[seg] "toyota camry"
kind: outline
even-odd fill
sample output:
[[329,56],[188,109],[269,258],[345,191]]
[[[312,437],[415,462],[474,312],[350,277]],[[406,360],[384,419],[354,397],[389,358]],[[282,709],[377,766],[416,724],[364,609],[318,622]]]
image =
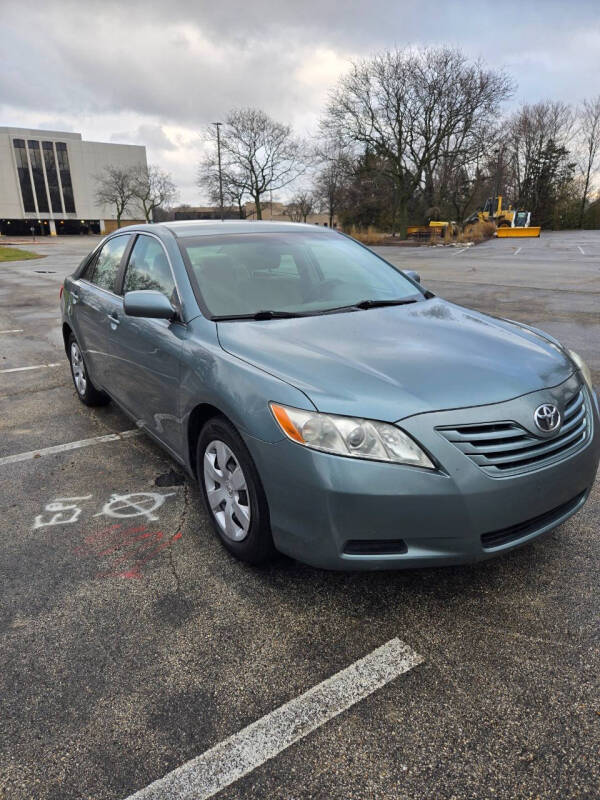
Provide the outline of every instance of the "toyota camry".
[[200,484],[213,528],[227,549],[243,560],[258,564],[279,551],[316,566],[341,569],[366,569],[464,563],[506,551],[548,532],[582,508],[593,483],[600,455],[599,409],[589,370],[581,358],[549,335],[528,325],[493,317],[448,302],[422,287],[416,274],[401,271],[342,233],[309,225],[260,222],[189,222],[126,227],[105,238],[65,282],[61,296],[64,342],[78,396],[87,406],[114,400]]

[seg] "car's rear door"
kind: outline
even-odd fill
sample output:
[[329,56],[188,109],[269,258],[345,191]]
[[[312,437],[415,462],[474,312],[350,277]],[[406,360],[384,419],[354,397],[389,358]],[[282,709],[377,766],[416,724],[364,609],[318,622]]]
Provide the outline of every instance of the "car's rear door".
[[81,276],[73,282],[70,289],[71,309],[70,317],[76,337],[83,352],[87,368],[94,383],[99,387],[105,388],[110,391],[108,384],[108,348],[111,319],[122,300],[117,294],[117,280],[124,257],[132,240],[132,234],[124,233],[112,237],[105,242],[85,268]]
[[[179,389],[182,342],[187,327],[178,320],[152,319],[129,317],[123,312],[123,300],[121,296],[118,309],[109,333],[109,350],[111,363],[109,392],[136,418],[138,424],[155,435],[176,454],[180,454],[183,440],[179,408],[180,394]],[[122,277],[119,282],[121,295],[133,290],[154,290],[164,292],[175,308],[179,307],[179,298],[169,259],[159,238],[150,234],[139,234],[129,253]]]

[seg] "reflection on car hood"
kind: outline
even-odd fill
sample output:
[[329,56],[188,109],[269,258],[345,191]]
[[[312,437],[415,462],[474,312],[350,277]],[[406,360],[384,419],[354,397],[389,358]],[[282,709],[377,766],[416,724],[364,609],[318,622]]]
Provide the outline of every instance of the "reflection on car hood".
[[293,319],[256,322],[245,321],[218,323],[220,345],[228,352],[247,361],[301,389],[320,411],[393,421],[418,413],[499,402],[563,382],[573,371],[571,362],[559,348],[536,333],[437,298],[411,305]]

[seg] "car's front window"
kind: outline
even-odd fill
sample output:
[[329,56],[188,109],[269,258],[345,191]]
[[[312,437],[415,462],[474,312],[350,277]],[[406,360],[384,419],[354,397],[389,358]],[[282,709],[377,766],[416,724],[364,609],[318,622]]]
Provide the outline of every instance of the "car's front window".
[[411,298],[422,299],[423,295],[418,288],[395,269],[366,249],[344,236],[309,232],[290,232],[208,236],[181,239],[180,246],[194,282],[206,309],[211,316],[251,316],[261,311],[288,313],[317,313],[366,301],[391,301]]
[[166,254],[161,244],[154,238],[141,234],[137,238],[130,255],[125,277],[123,292],[138,290],[151,290],[160,291],[171,299],[175,288],[174,281]]
[[130,234],[119,235],[107,240],[86,271],[86,275],[90,274],[89,280],[96,285],[111,292],[115,292],[115,283],[121,261],[126,248],[131,238]]

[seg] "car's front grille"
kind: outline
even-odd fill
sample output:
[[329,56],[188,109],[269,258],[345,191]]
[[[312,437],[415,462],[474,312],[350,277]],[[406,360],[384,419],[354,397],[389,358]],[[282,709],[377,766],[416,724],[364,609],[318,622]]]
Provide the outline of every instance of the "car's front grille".
[[573,454],[584,445],[590,435],[590,415],[584,391],[582,387],[567,403],[564,409],[562,425],[555,436],[542,438],[534,435],[515,422],[507,421],[437,428],[440,433],[457,447],[485,472],[494,477],[523,472],[547,465]]
[[587,492],[584,491],[565,503],[549,511],[523,522],[503,529],[490,532],[481,535],[481,541],[482,545],[485,549],[489,549],[501,546],[516,541],[529,535],[539,530],[575,510]]

